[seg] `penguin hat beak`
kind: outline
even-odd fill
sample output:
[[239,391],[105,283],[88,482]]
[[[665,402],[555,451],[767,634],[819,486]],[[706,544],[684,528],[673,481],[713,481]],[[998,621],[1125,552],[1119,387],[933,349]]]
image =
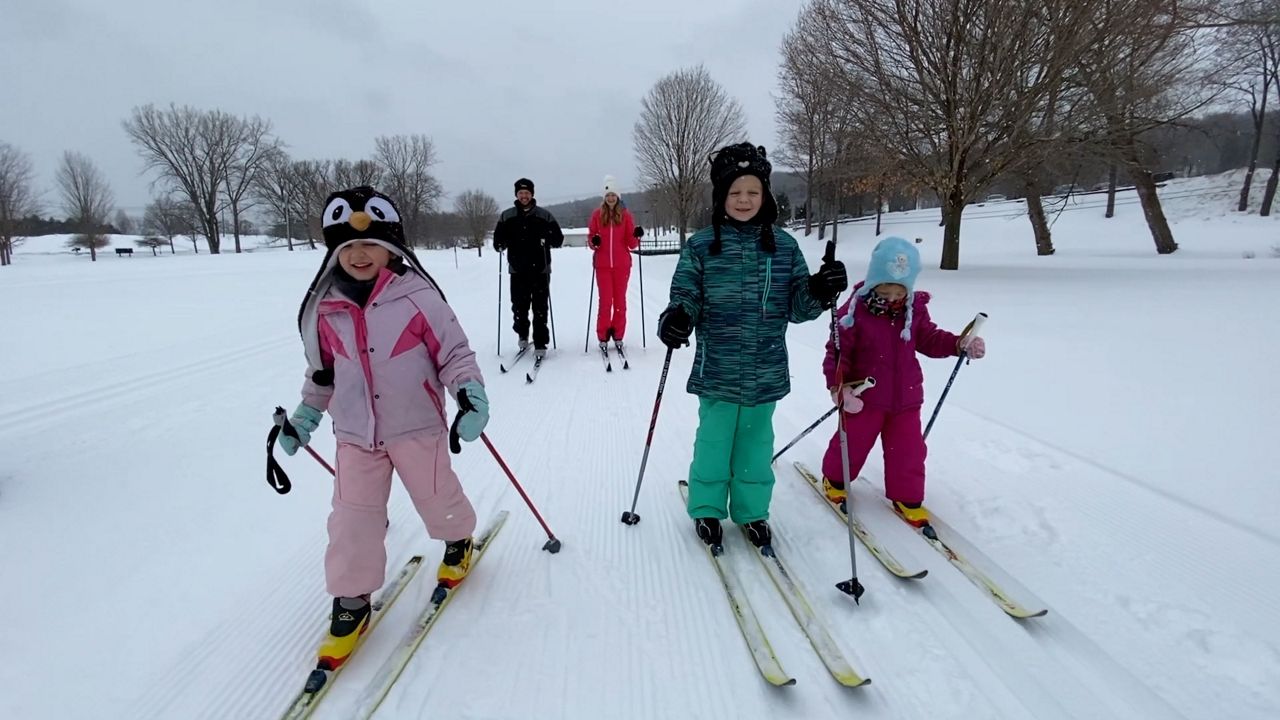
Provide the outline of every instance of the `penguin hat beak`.
[[372,222],[371,216],[363,211],[358,211],[351,214],[348,223],[358,231],[362,232],[368,229]]

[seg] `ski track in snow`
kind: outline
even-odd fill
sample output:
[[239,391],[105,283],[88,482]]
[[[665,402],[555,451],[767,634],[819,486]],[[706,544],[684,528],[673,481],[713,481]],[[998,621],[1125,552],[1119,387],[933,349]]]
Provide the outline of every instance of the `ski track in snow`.
[[[778,460],[773,512],[779,551],[842,652],[871,685],[847,690],[832,680],[741,534],[726,523],[727,556],[795,688],[773,688],[761,680],[674,484],[688,472],[697,405],[684,390],[693,351],[675,352],[637,510],[643,521],[629,528],[618,520],[631,501],[665,350],[655,339],[640,347],[638,274],[631,277],[630,369],[605,374],[596,347],[580,352],[589,267],[585,251],[565,250],[555,256],[559,340],[533,386],[524,383],[531,359],[502,376],[493,337],[495,282],[491,253],[454,271],[452,255],[441,255],[436,275],[449,293],[485,373],[494,415],[486,432],[564,545],[558,556],[540,550],[546,536],[481,442],[471,443],[453,461],[483,524],[502,508],[512,516],[389,694],[376,717],[541,718],[897,717],[1046,719],[1216,717],[1229,697],[1234,718],[1272,718],[1280,695],[1280,629],[1269,611],[1280,568],[1255,562],[1274,553],[1277,538],[1089,457],[973,411],[960,384],[930,439],[929,507],[971,544],[953,543],[1021,600],[1050,608],[1046,618],[1013,621],[891,513],[880,494],[878,450],[863,471],[874,483],[854,491],[870,529],[906,565],[930,570],[923,580],[895,579],[858,544],[858,576],[869,589],[858,606],[832,586],[850,575],[845,529],[789,466],[796,459],[816,469],[834,423],[828,422]],[[47,603],[17,607],[52,639],[29,665],[41,684],[72,669],[113,690],[91,701],[22,691],[0,695],[0,709],[19,717],[271,718],[283,711],[306,677],[328,620],[322,565],[330,479],[307,457],[278,455],[296,485],[283,499],[263,487],[261,445],[274,404],[295,403],[302,354],[288,322],[317,255],[256,257],[294,279],[263,305],[280,308],[281,322],[257,328],[224,321],[106,358],[110,371],[85,380],[86,364],[34,369],[4,381],[17,399],[0,406],[0,432],[17,450],[0,470],[0,548],[21,535],[33,544],[14,570]],[[348,718],[368,682],[427,602],[443,544],[428,538],[398,483],[391,498],[387,577],[418,552],[425,565],[336,681],[314,718]],[[827,334],[823,320],[789,330],[794,393],[779,404],[775,422],[778,448],[824,410],[814,376]],[[68,477],[76,468],[68,457],[43,457],[34,442],[55,428],[76,439],[67,456],[89,455],[104,478],[58,506],[39,506],[42,472]],[[675,258],[645,259],[647,331],[653,334]],[[86,641],[90,629],[128,602],[140,606],[145,622]],[[65,566],[83,562],[80,579],[30,575],[35,565]],[[928,361],[930,407],[945,382],[950,363]],[[205,271],[198,261],[182,265],[183,278],[208,282],[239,275]],[[62,279],[25,279],[16,288],[32,293],[62,286]],[[0,685],[23,688],[18,668],[0,669]],[[76,652],[119,657],[85,670]],[[333,446],[326,423],[313,444],[329,457]],[[58,388],[47,401],[22,387],[36,382]],[[514,349],[504,288],[503,347]],[[19,645],[43,636],[19,627]]]

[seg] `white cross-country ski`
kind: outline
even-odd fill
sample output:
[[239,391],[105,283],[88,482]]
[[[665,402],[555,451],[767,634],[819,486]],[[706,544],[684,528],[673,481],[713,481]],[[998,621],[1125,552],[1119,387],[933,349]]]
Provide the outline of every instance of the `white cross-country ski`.
[[615,342],[615,351],[622,360],[624,370],[629,370],[629,362],[625,352],[624,348],[620,342]]
[[361,697],[359,707],[354,716],[366,720],[374,714],[450,601],[459,590],[469,584],[469,579],[490,544],[508,519],[509,511],[500,511],[475,541],[471,566],[462,583],[451,589],[437,588],[427,606],[371,681]]
[[282,720],[301,720],[310,716],[320,701],[332,686],[337,675],[348,665],[366,637],[370,635],[388,609],[410,583],[422,565],[423,555],[412,556],[394,579],[381,591],[373,602],[373,612],[369,625],[364,632],[357,640],[351,654],[342,665],[331,671],[317,668],[312,670],[302,690],[282,716]]
[[[718,545],[715,549],[698,539],[699,544],[705,548],[721,580],[730,606],[734,614],[744,639],[760,672],[766,681],[775,686],[790,686],[796,683],[795,679],[788,676],[782,667],[750,604],[737,576],[722,558],[723,547]],[[681,479],[678,487],[687,505],[688,497],[688,482]]]
[[528,353],[530,346],[526,345],[525,347],[519,350],[509,363],[500,363],[499,369],[501,373],[505,374],[515,367]]
[[543,356],[535,356],[534,364],[530,371],[526,373],[526,383],[531,384],[536,380],[541,367],[545,359],[545,355]]
[[[930,524],[917,528],[910,525],[925,541],[945,558],[976,586],[985,591],[986,595],[1011,617],[1021,620],[1045,616],[1049,610],[1044,608],[1032,610],[1015,600],[987,574],[971,563],[968,559],[945,542],[938,534],[938,528],[943,528],[943,534],[952,537],[959,537],[959,534],[943,523],[933,512],[929,510]],[[864,477],[859,477],[858,481],[869,487],[871,482]],[[888,509],[901,519],[889,504]]]
[[[808,638],[815,651],[837,682],[847,687],[858,687],[870,683],[870,679],[864,677],[854,670],[839,648],[822,621],[817,616],[807,598],[772,545],[755,549],[757,554],[792,613],[801,629]],[[778,538],[777,529],[773,528],[771,532],[774,541]],[[747,535],[746,527],[742,527],[743,533]]]
[[[855,511],[852,523],[855,535],[879,562],[890,572],[899,578],[908,579],[919,579],[927,576],[928,570],[911,571],[904,566],[886,549],[879,542],[860,520]],[[797,461],[792,464],[800,476],[818,495],[824,504],[833,511],[843,524],[847,525],[849,521],[844,510],[827,499],[822,486],[822,481],[804,464]]]
[[604,366],[606,372],[612,372],[612,366],[607,344],[603,343],[598,347],[603,360]]

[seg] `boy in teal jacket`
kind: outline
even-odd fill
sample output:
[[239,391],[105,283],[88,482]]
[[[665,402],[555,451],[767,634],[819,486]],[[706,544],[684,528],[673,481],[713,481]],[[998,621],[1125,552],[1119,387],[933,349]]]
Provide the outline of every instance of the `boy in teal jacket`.
[[709,160],[713,194],[713,225],[693,234],[682,251],[672,281],[669,304],[659,319],[658,335],[672,349],[685,345],[696,329],[696,356],[686,390],[700,397],[699,421],[690,471],[688,511],[699,537],[714,548],[723,542],[720,521],[726,518],[746,527],[753,543],[762,549],[772,542],[767,521],[774,479],[771,464],[774,440],[772,418],[776,402],[790,391],[786,325],[813,320],[832,307],[848,284],[844,265],[832,259],[811,276],[796,240],[775,225],[778,209],[769,187],[771,168],[764,148],[743,143],[719,149]]

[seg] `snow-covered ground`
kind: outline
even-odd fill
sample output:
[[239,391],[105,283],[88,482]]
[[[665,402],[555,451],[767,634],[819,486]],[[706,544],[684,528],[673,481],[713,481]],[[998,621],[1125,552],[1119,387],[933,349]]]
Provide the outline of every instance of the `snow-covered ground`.
[[[1054,223],[1055,256],[1038,259],[1021,202],[972,207],[964,222],[961,272],[936,271],[941,239],[936,210],[887,215],[885,232],[921,239],[934,318],[957,330],[978,311],[988,312],[988,357],[962,369],[930,440],[929,503],[1000,575],[1015,578],[1050,614],[1021,624],[1005,616],[960,574],[886,512],[868,520],[901,561],[931,571],[921,582],[895,581],[858,546],[864,601],[856,607],[831,586],[849,575],[847,536],[813,494],[780,461],[772,515],[782,551],[844,652],[873,684],[851,691],[833,683],[738,535],[728,534],[729,554],[795,687],[776,689],[761,682],[674,487],[689,463],[697,400],[683,391],[693,353],[676,352],[634,528],[617,522],[631,498],[664,352],[653,338],[641,349],[639,273],[632,275],[632,370],[605,375],[598,356],[582,353],[590,275],[587,252],[570,248],[555,254],[554,295],[559,345],[534,386],[496,369],[498,259],[491,253],[422,253],[465,325],[483,364],[493,406],[489,434],[565,545],[558,556],[541,552],[542,532],[481,444],[467,446],[455,465],[482,518],[509,508],[512,519],[392,691],[378,717],[557,718],[1273,718],[1280,714],[1280,536],[1267,514],[1280,504],[1277,376],[1280,220],[1232,213],[1234,182],[1222,177],[1171,182],[1162,190],[1181,251],[1157,257],[1133,193],[1122,194],[1116,219],[1102,219],[1102,194],[1073,198]],[[321,573],[330,480],[309,457],[282,457],[295,491],[279,497],[264,482],[263,440],[275,405],[294,407],[304,364],[293,318],[321,254],[312,251],[118,258],[108,250],[96,265],[61,250],[61,238],[30,239],[0,280],[0,576],[10,660],[0,665],[0,716],[19,718],[268,718],[277,716],[306,675],[328,611]],[[827,327],[821,320],[789,331],[794,393],[780,403],[775,423],[780,447],[827,408],[819,368]],[[317,718],[348,717],[365,685],[430,594],[421,578],[392,609],[326,698]],[[396,489],[388,542],[390,567],[421,551],[433,567],[442,548],[426,538],[403,490]],[[676,258],[644,259],[646,326],[651,337]],[[858,278],[874,241],[872,222],[843,225],[839,254]],[[793,448],[786,458],[817,465],[832,425]],[[954,363],[925,360],[931,408]],[[823,250],[816,237],[800,240],[813,265]],[[331,455],[333,439],[322,430],[314,446]],[[877,483],[881,465],[874,454],[865,473]],[[502,349],[513,348],[504,308]]]

